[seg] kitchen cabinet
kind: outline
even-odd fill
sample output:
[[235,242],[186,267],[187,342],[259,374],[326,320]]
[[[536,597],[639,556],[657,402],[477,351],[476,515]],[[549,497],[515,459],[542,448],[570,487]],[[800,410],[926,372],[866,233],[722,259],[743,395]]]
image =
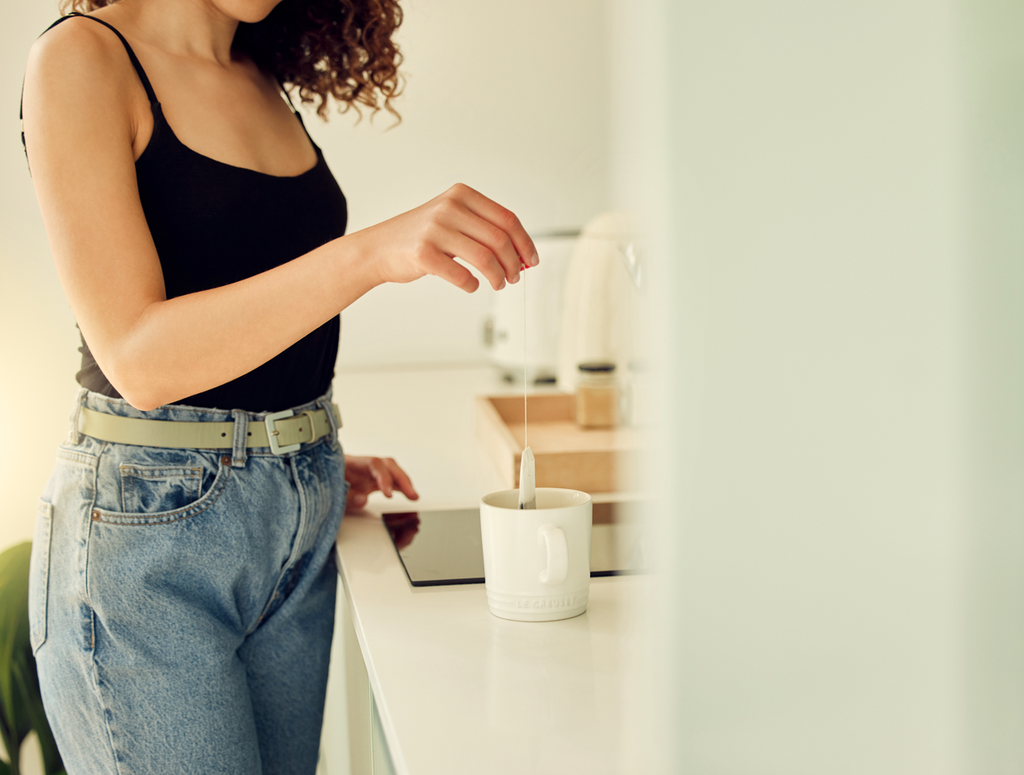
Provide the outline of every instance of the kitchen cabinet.
[[343,644],[347,713],[347,730],[325,730],[325,734],[337,734],[342,731],[348,739],[348,761],[336,761],[326,768],[327,775],[332,775],[339,770],[357,775],[394,775],[395,771],[381,725],[380,716],[370,684],[353,625],[350,606],[343,594],[339,608],[340,619],[337,623]]
[[375,775],[395,775],[395,771],[385,737],[382,728],[379,714],[375,700],[371,691],[370,698],[371,726],[370,748],[371,772]]

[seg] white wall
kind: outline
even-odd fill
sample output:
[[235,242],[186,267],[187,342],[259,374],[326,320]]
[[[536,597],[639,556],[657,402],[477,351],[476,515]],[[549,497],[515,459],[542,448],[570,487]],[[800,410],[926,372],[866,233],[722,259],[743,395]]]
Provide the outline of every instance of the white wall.
[[[628,194],[658,210],[643,190],[657,191],[670,203],[654,222],[664,288],[668,393],[662,561],[668,592],[657,607],[661,740],[670,744],[664,772],[769,773],[1009,773],[1022,771],[1024,553],[1020,475],[1024,461],[1021,191],[1024,132],[1024,15],[1010,3],[917,0],[822,3],[811,0],[713,3],[615,1],[614,20],[649,13],[644,29],[666,31],[638,80],[664,78],[664,123],[625,132],[625,139],[662,137],[657,154],[614,135],[612,180],[635,179],[636,164],[646,172]],[[636,45],[639,28],[613,21],[611,27]]]
[[[416,206],[461,181],[514,209],[530,232],[578,226],[608,205],[604,3],[599,0],[488,0],[408,0],[399,39],[405,56],[406,93],[397,103],[404,122],[390,131],[387,117],[355,124],[354,116],[333,115],[328,124],[307,113],[305,120],[349,199],[351,230],[363,228]],[[19,3],[6,10],[0,37],[0,103],[9,107],[0,116],[0,314],[1,405],[9,409],[4,425],[8,440],[0,445],[0,490],[5,496],[0,524],[0,548],[30,537],[35,504],[66,428],[78,362],[77,335],[51,261],[21,148],[15,113],[27,51],[35,38],[57,15],[56,2]],[[485,355],[481,325],[493,297],[487,287],[469,296],[431,277],[415,284],[378,289],[345,312],[338,369],[390,364],[481,360]]]
[[6,9],[5,22],[0,33],[0,103],[6,108],[0,112],[0,327],[0,406],[4,406],[7,441],[0,445],[0,491],[4,500],[0,517],[0,548],[31,538],[36,503],[53,461],[56,446],[64,437],[75,386],[74,375],[78,367],[77,332],[53,267],[21,144],[18,108],[24,66],[31,43],[57,16],[56,3],[18,3]]
[[[306,120],[350,200],[351,231],[369,226],[435,197],[455,182],[465,182],[513,210],[531,233],[577,227],[608,206],[608,144],[605,0],[487,0],[410,0],[402,4],[407,17],[398,35],[405,57],[406,91],[398,103],[403,123],[389,132],[384,115],[372,126],[366,120],[352,130],[347,117],[324,123]],[[494,294],[487,286],[471,296],[455,293],[440,280],[428,278],[413,285],[382,288],[358,302],[344,314],[340,368],[381,364],[479,360],[486,357],[481,324]]]
[[964,692],[969,758],[974,772],[1006,774],[1024,771],[1024,619],[1024,476],[1024,242],[1021,215],[1024,210],[1024,10],[1020,4],[988,0],[959,1],[964,61],[967,219],[966,250],[961,260],[965,316],[963,377],[966,409],[964,454],[967,475],[964,544],[966,559],[964,643],[966,669]]

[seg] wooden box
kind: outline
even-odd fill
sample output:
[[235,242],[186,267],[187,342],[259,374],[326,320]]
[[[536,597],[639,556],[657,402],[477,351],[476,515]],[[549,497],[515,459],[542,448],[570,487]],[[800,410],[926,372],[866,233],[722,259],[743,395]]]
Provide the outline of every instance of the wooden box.
[[[590,493],[632,491],[636,489],[642,447],[640,432],[634,428],[584,429],[576,425],[574,418],[574,395],[553,393],[528,396],[529,444],[535,456],[537,486],[575,489]],[[508,488],[518,488],[521,454],[526,442],[526,429],[524,425],[524,401],[522,396],[481,396],[476,399],[476,433],[483,452],[493,460]]]

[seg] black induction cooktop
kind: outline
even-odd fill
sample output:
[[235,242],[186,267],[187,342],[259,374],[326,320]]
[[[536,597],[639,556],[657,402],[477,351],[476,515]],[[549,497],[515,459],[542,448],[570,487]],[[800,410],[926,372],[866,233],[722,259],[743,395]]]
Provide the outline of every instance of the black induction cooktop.
[[[479,508],[385,513],[382,517],[412,585],[425,586],[483,583],[484,575]],[[594,503],[591,560],[591,576],[610,576],[645,572],[649,571],[644,540],[644,503],[640,501]]]

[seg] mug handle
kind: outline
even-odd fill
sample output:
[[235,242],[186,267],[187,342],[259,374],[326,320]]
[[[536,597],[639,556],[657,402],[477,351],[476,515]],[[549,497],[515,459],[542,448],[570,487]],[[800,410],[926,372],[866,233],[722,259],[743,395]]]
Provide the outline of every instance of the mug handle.
[[563,583],[567,577],[568,555],[566,537],[562,529],[552,524],[548,524],[538,528],[538,542],[546,545],[546,569],[539,573],[539,581],[546,585],[555,585]]

